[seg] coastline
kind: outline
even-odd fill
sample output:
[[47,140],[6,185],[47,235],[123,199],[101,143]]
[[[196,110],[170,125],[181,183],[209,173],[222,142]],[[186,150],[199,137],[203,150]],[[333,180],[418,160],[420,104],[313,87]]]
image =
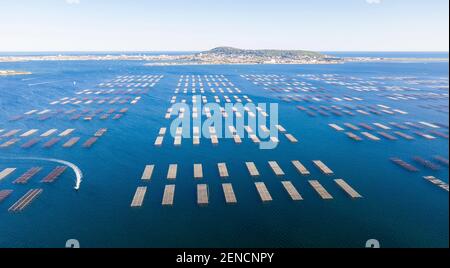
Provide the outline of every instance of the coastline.
[[0,76],[8,76],[25,75],[30,75],[33,73],[24,71],[7,70],[0,70]]
[[[430,63],[439,62],[449,62],[449,58],[391,58],[369,57],[359,57],[325,58],[321,59],[313,58],[276,58],[272,57],[250,58],[242,58],[231,56],[215,57],[217,56],[206,57],[204,56],[200,58],[192,55],[160,55],[156,56],[118,55],[111,55],[101,56],[87,55],[65,56],[60,55],[56,56],[0,56],[0,63],[32,62],[33,61],[143,61],[145,66],[185,66],[208,65],[300,65],[323,64],[327,65],[332,64],[357,63],[382,62],[395,62],[399,63],[418,62]],[[25,72],[19,72],[16,74],[29,74]]]
[[162,67],[167,66],[218,66],[222,65],[227,66],[233,66],[254,65],[327,65],[344,64],[344,62],[320,62],[298,63],[251,63],[253,62],[245,63],[227,63],[223,62],[225,63],[173,63],[169,64],[161,63],[147,63],[143,65],[146,66],[158,66]]

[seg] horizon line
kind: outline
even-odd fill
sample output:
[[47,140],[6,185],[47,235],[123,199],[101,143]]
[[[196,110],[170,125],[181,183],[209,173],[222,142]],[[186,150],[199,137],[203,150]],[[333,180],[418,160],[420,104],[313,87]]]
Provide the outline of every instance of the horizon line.
[[[125,53],[129,52],[140,53],[144,53],[153,52],[151,53],[160,52],[203,52],[209,50],[19,50],[15,51],[11,50],[0,50],[0,53],[25,53],[30,52],[34,53],[53,52],[59,52],[63,53],[72,52],[106,52],[117,53],[121,52]],[[377,52],[383,52],[392,53],[404,52],[427,53],[449,53],[449,51],[441,50],[316,50],[308,50],[310,51],[322,53],[327,52],[370,52],[368,53]],[[275,50],[305,50],[303,49],[272,49]],[[253,50],[268,50],[266,49],[250,49]]]

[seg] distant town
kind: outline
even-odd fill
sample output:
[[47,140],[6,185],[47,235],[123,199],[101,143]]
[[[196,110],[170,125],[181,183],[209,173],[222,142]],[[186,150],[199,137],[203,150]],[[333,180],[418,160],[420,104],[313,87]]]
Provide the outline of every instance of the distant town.
[[342,59],[332,57],[319,53],[310,51],[298,50],[249,50],[226,47],[219,47],[208,51],[188,55],[168,56],[163,56],[153,59],[153,61],[146,64],[147,65],[209,65],[232,64],[332,64],[341,63]]
[[[441,59],[407,58],[390,58],[368,57],[350,57],[340,58],[316,52],[303,50],[251,50],[228,47],[219,47],[208,51],[173,55],[149,55],[144,53],[129,55],[125,54],[101,55],[70,55],[70,53],[57,55],[25,56],[6,56],[0,57],[0,62],[51,61],[116,61],[120,60],[127,61],[144,61],[146,66],[162,66],[185,65],[212,65],[253,64],[297,64],[301,65],[306,64],[340,64],[348,62],[364,62],[387,61],[448,61],[448,58]],[[12,75],[13,73],[2,74],[5,75]]]

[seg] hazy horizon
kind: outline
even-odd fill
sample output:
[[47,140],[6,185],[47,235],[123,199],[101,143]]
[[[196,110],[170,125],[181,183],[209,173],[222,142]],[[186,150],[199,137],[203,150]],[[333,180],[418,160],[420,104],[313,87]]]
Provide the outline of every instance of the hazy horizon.
[[25,0],[5,1],[0,5],[0,33],[2,37],[0,52],[57,52],[154,51],[159,52],[202,51],[223,45],[247,49],[292,49],[299,50],[347,52],[447,52],[449,45],[449,33],[448,16],[449,4],[447,0],[422,1],[418,0],[351,0],[343,1],[321,0],[315,1],[293,0],[282,0],[275,2],[268,0],[255,1],[249,0],[231,4],[224,0],[208,1],[204,0],[182,1],[139,0],[127,3],[116,0],[41,0],[37,1]]
[[[0,51],[0,53],[86,53],[148,53],[163,53],[167,52],[172,53],[197,53],[207,51],[209,50],[77,50],[58,50],[26,51]],[[310,50],[312,51],[322,53],[450,53],[450,50],[444,51],[430,51],[432,50],[427,51],[423,50],[424,51],[406,50],[401,51],[387,50],[384,51],[380,50],[377,51],[373,50],[334,50],[326,51],[314,50]],[[305,50],[303,49],[290,48],[284,49],[260,48],[246,48],[234,47],[236,48],[248,50]],[[224,45],[219,47],[225,47]]]

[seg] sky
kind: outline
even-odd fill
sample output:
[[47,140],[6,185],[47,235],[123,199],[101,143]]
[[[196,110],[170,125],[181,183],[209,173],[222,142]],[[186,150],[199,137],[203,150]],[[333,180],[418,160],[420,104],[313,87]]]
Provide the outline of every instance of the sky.
[[448,51],[449,43],[449,0],[443,0],[183,0],[0,0],[0,51],[201,51],[220,46],[230,46],[251,49],[302,49],[318,51]]

